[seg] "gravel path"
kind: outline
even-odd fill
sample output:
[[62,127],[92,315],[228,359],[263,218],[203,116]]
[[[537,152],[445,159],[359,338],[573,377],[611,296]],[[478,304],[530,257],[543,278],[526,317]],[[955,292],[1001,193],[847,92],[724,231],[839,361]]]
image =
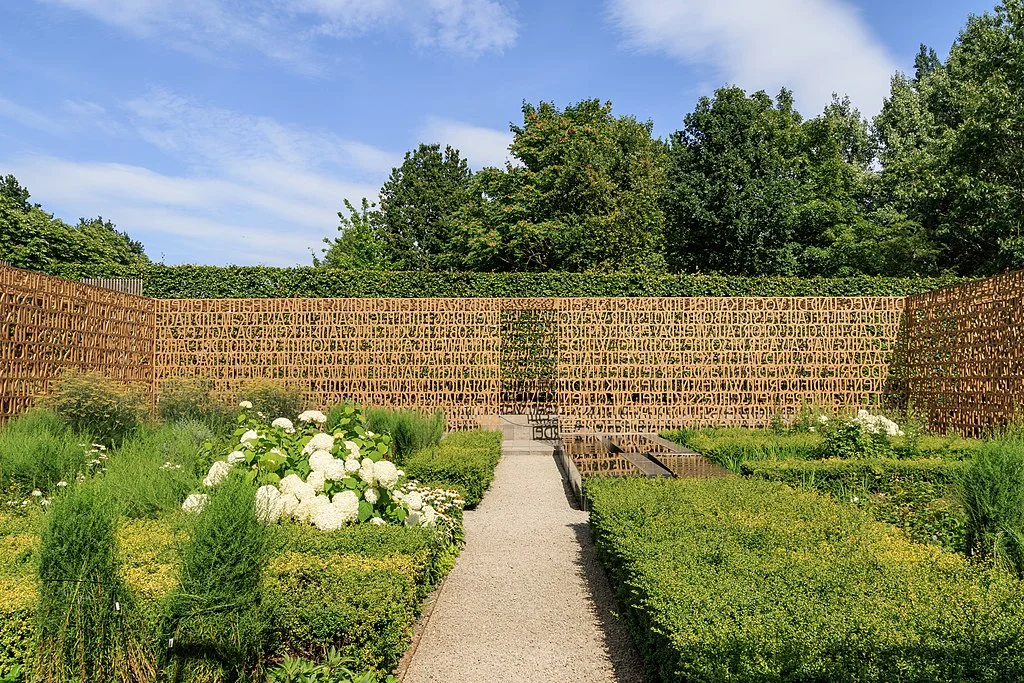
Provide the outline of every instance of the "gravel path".
[[639,659],[627,634],[612,612],[615,608],[613,593],[592,549],[586,513],[573,508],[550,447],[513,448],[506,442],[505,454],[497,469],[495,483],[477,510],[465,513],[466,547],[441,590],[405,676],[404,683],[492,683],[505,681],[586,682],[642,682]]

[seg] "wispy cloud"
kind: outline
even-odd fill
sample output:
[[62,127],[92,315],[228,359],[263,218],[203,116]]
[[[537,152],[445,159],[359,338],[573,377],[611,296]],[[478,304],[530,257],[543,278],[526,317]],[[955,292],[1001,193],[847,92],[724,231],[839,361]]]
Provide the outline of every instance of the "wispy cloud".
[[[92,129],[157,152],[158,164],[66,159],[54,154],[26,154],[0,159],[0,169],[15,174],[33,193],[36,200],[65,218],[104,215],[145,244],[153,258],[165,256],[168,262],[297,264],[310,262],[310,248],[320,249],[322,237],[333,235],[344,199],[375,198],[384,179],[401,158],[400,152],[382,149],[326,131],[286,124],[268,117],[253,116],[200,103],[166,89],[157,88],[131,100],[106,106],[86,101],[66,101],[60,109],[62,118],[51,122],[56,131]],[[511,134],[434,117],[423,126],[419,140],[456,145],[475,168],[504,164]],[[34,112],[10,103],[25,125],[38,124]],[[10,114],[0,100],[0,117]]]
[[412,37],[414,44],[424,48],[436,48],[461,55],[474,55],[506,49],[516,42],[519,23],[503,0],[252,0],[243,4],[224,0],[36,0],[81,12],[140,37],[163,41],[173,47],[198,55],[213,56],[234,48],[253,50],[312,74],[323,72],[323,61],[319,55],[318,44],[325,39],[347,38],[373,30],[396,30]]
[[877,113],[888,90],[890,76],[898,66],[856,11],[842,0],[719,0],[608,0],[609,16],[625,35],[627,46],[646,51],[661,52],[686,63],[713,67],[722,82],[731,82],[750,90],[792,88],[804,114],[814,115],[830,101],[833,92],[847,94],[865,114]]
[[475,126],[461,122],[443,118],[431,117],[426,122],[420,133],[420,140],[425,143],[438,143],[442,145],[450,145],[460,151],[463,157],[467,158],[471,166],[476,169],[490,166],[503,167],[511,158],[508,149],[513,139],[511,132]]
[[7,99],[0,97],[0,118],[8,119],[24,127],[56,135],[64,134],[68,129],[66,123],[58,119]]

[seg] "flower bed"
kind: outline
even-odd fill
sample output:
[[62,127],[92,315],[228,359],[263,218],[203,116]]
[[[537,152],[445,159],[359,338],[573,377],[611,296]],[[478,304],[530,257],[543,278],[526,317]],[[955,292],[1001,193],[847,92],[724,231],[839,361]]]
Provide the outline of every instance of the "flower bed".
[[915,543],[863,513],[812,493],[795,492],[777,483],[739,479],[685,480],[610,479],[587,482],[587,494],[592,504],[591,523],[597,550],[616,588],[635,640],[655,681],[732,681],[852,680],[861,681],[999,681],[1024,679],[1024,590],[1016,580],[975,567],[958,555]]

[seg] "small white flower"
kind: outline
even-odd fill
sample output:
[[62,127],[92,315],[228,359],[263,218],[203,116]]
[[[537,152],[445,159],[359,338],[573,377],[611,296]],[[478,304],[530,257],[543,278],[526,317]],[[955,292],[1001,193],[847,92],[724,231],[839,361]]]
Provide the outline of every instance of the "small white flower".
[[317,450],[312,453],[309,458],[309,464],[312,471],[324,471],[326,468],[334,459],[333,455],[328,450]]
[[323,471],[326,478],[333,481],[340,481],[346,477],[346,473],[345,462],[336,458],[332,458],[331,462],[325,467]]
[[360,464],[358,460],[351,458],[346,460],[344,464],[346,472],[351,473],[357,473],[360,469]]
[[240,443],[244,444],[258,440],[259,436],[255,430],[250,429],[243,434],[240,439]]
[[203,481],[203,486],[210,487],[216,486],[222,482],[228,475],[232,467],[227,461],[215,461],[211,467],[208,474]]
[[373,464],[373,475],[375,480],[385,489],[391,489],[396,485],[399,478],[399,472],[394,464],[385,460],[381,460]]
[[387,523],[380,517],[374,517],[369,520],[370,524],[379,525],[384,525]]
[[332,499],[332,506],[337,508],[347,522],[355,521],[358,517],[358,511],[359,501],[356,492],[350,490],[346,490],[334,495]]
[[274,523],[280,518],[281,510],[277,505],[278,500],[282,494],[276,486],[272,485],[264,485],[257,489],[255,496],[255,506],[257,518],[266,523]]
[[369,437],[373,437],[377,435],[373,432],[367,429],[366,434]]
[[308,410],[298,415],[298,420],[305,423],[312,422],[319,424],[326,423],[327,417],[322,412],[314,410]]
[[420,493],[415,491],[406,494],[404,497],[404,504],[412,511],[419,511],[423,505],[423,499]]
[[239,407],[243,409],[251,409],[253,408],[253,404],[248,400],[244,400],[239,403]]
[[303,453],[307,455],[319,450],[331,452],[334,446],[334,437],[329,434],[323,433],[316,433],[311,439],[303,448]]
[[31,492],[31,496],[36,497],[40,497],[43,495],[40,489],[35,489]]
[[405,476],[405,474],[403,470],[399,469],[398,471],[397,469],[397,476],[400,477],[400,478]]
[[825,415],[823,414],[818,416],[818,420],[819,424],[825,425],[829,422],[829,418]]
[[812,426],[808,428],[808,431],[814,433],[812,432],[816,432],[816,428]]
[[271,424],[272,427],[278,428],[286,430],[293,429],[294,425],[290,419],[284,417],[280,417],[274,419]]
[[326,478],[324,472],[320,471],[313,471],[308,476],[306,482],[309,485],[317,492],[323,492]]
[[244,453],[240,451],[234,451],[228,455],[227,462],[232,465],[245,461],[246,457]]
[[364,493],[364,498],[368,503],[372,504],[376,504],[379,498],[379,494],[376,488],[367,488]]
[[208,498],[206,494],[190,494],[185,500],[182,505],[182,510],[191,513],[199,513],[205,506]]
[[68,483],[65,481],[60,481],[56,483],[56,486],[60,488],[68,487]]

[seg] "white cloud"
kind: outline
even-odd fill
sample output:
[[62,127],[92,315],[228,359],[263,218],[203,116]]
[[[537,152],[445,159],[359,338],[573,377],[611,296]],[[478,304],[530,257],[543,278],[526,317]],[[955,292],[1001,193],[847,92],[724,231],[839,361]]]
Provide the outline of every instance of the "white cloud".
[[608,0],[609,15],[625,34],[627,46],[648,51],[660,52],[690,64],[709,65],[717,70],[718,78],[751,90],[777,91],[781,86],[794,90],[798,105],[806,115],[815,116],[831,99],[832,93],[847,94],[867,116],[878,111],[888,90],[890,78],[898,66],[856,11],[840,0]]
[[515,43],[519,24],[502,0],[253,0],[244,4],[228,0],[36,0],[75,10],[144,38],[162,40],[173,47],[202,56],[209,56],[229,48],[253,49],[273,59],[289,63],[303,72],[314,74],[323,71],[322,61],[317,55],[317,41],[326,38],[344,38],[374,30],[396,29],[411,35],[417,45],[468,55],[504,50]]
[[0,97],[0,118],[9,119],[22,126],[52,134],[59,135],[68,131],[65,123],[52,117],[45,115],[30,108]]
[[502,167],[512,158],[507,149],[514,139],[510,132],[475,126],[454,120],[433,117],[428,119],[418,138],[425,143],[439,143],[443,146],[450,145],[460,151],[463,157],[467,158],[471,167],[477,169],[490,166]]

